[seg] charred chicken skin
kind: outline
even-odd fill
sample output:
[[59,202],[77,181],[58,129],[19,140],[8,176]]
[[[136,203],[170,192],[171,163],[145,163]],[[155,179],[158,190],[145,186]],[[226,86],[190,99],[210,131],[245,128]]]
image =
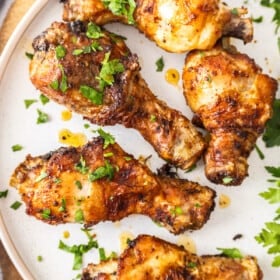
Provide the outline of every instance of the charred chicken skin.
[[130,241],[129,246],[120,256],[117,260],[104,261],[99,264],[89,264],[83,271],[82,280],[126,280],[130,279],[141,280],[163,280],[167,279],[178,280],[184,280],[188,279],[193,280],[262,280],[262,273],[255,258],[251,256],[247,256],[240,259],[233,259],[222,255],[208,256],[203,256],[199,257],[189,252],[183,248],[170,243],[155,237],[146,235],[140,235],[134,240]]
[[96,224],[102,221],[117,221],[131,214],[143,214],[166,227],[170,232],[178,234],[188,229],[200,229],[208,219],[210,214],[214,207],[215,192],[207,187],[203,187],[195,183],[185,180],[158,176],[152,173],[148,168],[123,151],[117,143],[104,147],[104,141],[101,137],[97,137],[83,147],[75,148],[61,148],[43,156],[33,157],[28,155],[25,161],[17,167],[11,177],[10,184],[18,190],[27,206],[27,213],[34,216],[38,219],[51,224],[74,222],[82,222],[87,226]]
[[189,105],[205,128],[209,131],[211,139],[205,157],[205,169],[208,179],[214,183],[228,185],[239,185],[247,175],[248,171],[247,159],[251,151],[254,147],[258,137],[263,131],[266,123],[272,114],[272,105],[277,88],[277,82],[272,78],[267,75],[263,74],[261,68],[255,64],[254,60],[245,55],[238,52],[232,47],[224,48],[220,45],[211,50],[203,52],[193,51],[187,55],[183,72],[183,76],[184,94]]
[[92,21],[100,25],[115,21],[133,24],[150,39],[155,42],[158,46],[168,51],[177,53],[189,51],[195,49],[211,49],[221,36],[231,36],[239,38],[247,42],[251,42],[253,35],[252,24],[250,19],[242,17],[247,13],[246,9],[231,9],[224,4],[217,0],[197,0],[193,1],[185,0],[158,0],[154,1],[148,0],[135,0],[135,7],[132,0],[117,9],[111,7],[109,0],[65,0],[64,3],[63,19],[67,21],[74,21],[78,20],[85,21]]
[[80,22],[73,22],[69,24],[56,22],[40,36],[35,39],[33,43],[35,54],[30,65],[30,79],[40,92],[42,92],[51,99],[66,106],[71,110],[81,114],[92,123],[100,125],[109,125],[122,124],[127,127],[137,129],[163,159],[183,169],[187,169],[195,163],[201,155],[205,147],[205,142],[201,135],[186,117],[179,112],[168,107],[164,102],[157,99],[139,73],[140,68],[137,56],[132,54],[125,44],[122,38],[110,33],[91,23],[86,25]]

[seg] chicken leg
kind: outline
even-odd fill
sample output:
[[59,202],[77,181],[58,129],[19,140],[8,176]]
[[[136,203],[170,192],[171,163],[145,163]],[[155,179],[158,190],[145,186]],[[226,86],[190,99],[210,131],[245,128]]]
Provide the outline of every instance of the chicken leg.
[[122,124],[127,127],[137,129],[163,159],[183,169],[187,169],[198,160],[205,148],[205,142],[201,135],[186,117],[179,112],[168,107],[164,102],[157,99],[148,87],[139,72],[140,68],[137,56],[132,54],[124,42],[123,38],[108,32],[91,23],[87,25],[80,22],[74,22],[70,24],[56,22],[41,35],[34,40],[33,45],[35,53],[30,65],[30,79],[37,89],[53,100],[66,106],[71,110],[81,114],[92,123],[100,125],[109,125]]
[[193,51],[187,55],[183,72],[183,78],[184,94],[188,104],[206,129],[209,131],[211,139],[205,157],[205,167],[206,175],[210,181],[218,184],[231,185],[239,185],[247,175],[248,171],[247,159],[251,151],[254,147],[258,136],[263,132],[266,123],[272,114],[272,105],[277,88],[277,81],[262,72],[261,68],[255,64],[254,60],[245,55],[238,52],[231,46],[224,48],[220,45],[218,45],[211,50],[203,52]]
[[102,25],[109,22],[116,21],[133,24],[150,39],[155,42],[158,46],[170,52],[180,53],[196,49],[211,49],[221,36],[231,36],[239,38],[246,42],[250,42],[253,37],[253,31],[251,19],[243,18],[243,15],[247,13],[246,9],[242,8],[231,9],[223,3],[218,0],[197,0],[193,1],[187,0],[159,0],[153,1],[149,0],[123,1],[118,7],[111,5],[110,0],[65,0],[64,2],[63,20],[68,21],[91,21]]

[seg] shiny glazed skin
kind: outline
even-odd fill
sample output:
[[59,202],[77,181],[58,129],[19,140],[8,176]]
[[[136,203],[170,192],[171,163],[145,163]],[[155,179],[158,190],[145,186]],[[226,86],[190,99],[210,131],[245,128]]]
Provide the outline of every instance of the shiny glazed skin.
[[131,279],[140,280],[165,280],[169,279],[176,280],[262,280],[262,273],[254,257],[248,256],[241,259],[234,259],[220,255],[212,256],[199,256],[192,254],[183,248],[170,243],[155,237],[146,235],[139,235],[136,239],[131,241],[128,248],[122,253],[118,259],[101,262],[100,264],[89,264],[83,271],[82,280],[127,280]]
[[263,132],[266,123],[272,114],[272,105],[277,89],[277,82],[272,78],[267,75],[263,74],[260,68],[254,61],[246,55],[238,52],[232,47],[225,49],[220,45],[218,45],[211,50],[203,52],[195,51],[191,52],[186,58],[185,65],[183,71],[183,79],[184,93],[186,101],[203,125],[210,132],[210,141],[205,156],[205,169],[206,175],[210,181],[218,184],[231,185],[240,185],[248,173],[248,166],[247,159],[251,151],[254,147],[258,136]]
[[[81,222],[88,226],[96,224],[102,221],[117,221],[131,214],[141,214],[146,215],[173,233],[178,234],[188,229],[197,229],[202,227],[208,219],[214,207],[215,192],[209,188],[187,180],[170,178],[153,174],[148,168],[123,151],[118,144],[111,144],[105,150],[103,138],[97,137],[81,148],[61,148],[42,156],[33,157],[29,155],[14,171],[9,184],[17,189],[26,205],[27,214],[31,215],[44,222],[52,224]],[[109,164],[113,170],[110,175],[91,181],[90,174],[99,168],[103,168]],[[83,212],[83,219],[79,221],[75,220],[77,211]],[[82,161],[84,161],[85,173],[76,168]],[[49,211],[49,216],[44,215],[45,208]],[[113,155],[106,158],[106,154]],[[176,215],[176,209],[180,210]]]
[[[103,36],[95,40],[103,48],[101,50],[85,54],[77,55],[72,54],[75,49],[81,49],[94,42],[85,35],[86,25],[80,22],[76,22],[69,24],[56,22],[41,35],[36,38],[33,43],[35,54],[30,64],[30,79],[37,89],[53,100],[82,115],[94,124],[103,125],[111,125],[120,124],[138,130],[142,135],[154,148],[161,158],[183,169],[187,169],[199,159],[206,146],[204,139],[188,119],[178,111],[171,108],[165,103],[155,97],[140,74],[140,68],[137,56],[131,53],[121,37],[103,30]],[[110,60],[117,59],[124,65],[124,71],[115,75],[113,84],[104,89],[103,104],[97,105],[81,94],[80,85],[86,85],[98,89],[100,69],[105,56],[110,51]],[[64,93],[60,90],[54,90],[50,85],[54,80],[62,81],[62,71],[62,67],[67,78],[68,89]],[[66,50],[66,56],[58,61],[55,50],[57,46],[64,46]],[[152,115],[154,119],[151,121]]]
[[[231,36],[239,38],[246,42],[251,42],[253,33],[251,20],[242,16],[248,12],[244,9],[237,9],[238,13],[233,13],[231,8],[217,0],[191,0],[158,0],[154,1],[148,0],[137,0],[134,14],[135,26],[151,40],[155,42],[158,46],[169,52],[181,53],[195,49],[209,49],[214,46],[217,40],[223,36]],[[81,1],[73,0],[64,1],[63,19],[66,21],[74,21],[78,20],[85,21],[91,21],[102,25],[114,21],[120,21],[127,24],[127,19],[123,16],[116,16],[106,8],[101,0],[83,0]]]

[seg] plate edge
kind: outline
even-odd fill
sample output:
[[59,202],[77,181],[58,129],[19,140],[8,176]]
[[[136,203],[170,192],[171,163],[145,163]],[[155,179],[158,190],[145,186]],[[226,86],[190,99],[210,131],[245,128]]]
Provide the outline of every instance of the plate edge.
[[[41,10],[48,4],[48,0],[40,0],[35,2],[23,17],[15,29],[8,41],[0,57],[0,81],[4,73],[7,65],[18,43],[21,39],[23,34],[28,27]],[[23,279],[28,280],[36,280],[32,274],[27,267],[17,250],[8,232],[0,210],[0,239],[6,251],[17,270]]]

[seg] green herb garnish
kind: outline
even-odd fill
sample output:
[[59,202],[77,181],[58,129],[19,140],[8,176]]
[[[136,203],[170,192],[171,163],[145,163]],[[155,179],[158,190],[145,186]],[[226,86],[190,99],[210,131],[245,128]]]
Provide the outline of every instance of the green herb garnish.
[[90,101],[96,105],[101,105],[103,102],[103,93],[98,91],[91,87],[85,85],[81,85],[80,87],[80,91],[84,97],[85,97],[90,100]]
[[[264,227],[259,234],[255,237],[256,241],[264,247],[268,248],[267,253],[274,255],[274,258],[272,264],[273,267],[280,267],[280,223],[276,223],[280,218],[280,206],[276,211],[276,216],[272,222],[267,222]],[[267,200],[271,204],[280,203],[280,167],[265,166],[266,170],[273,176],[274,180],[267,180],[274,183],[274,186],[267,189],[267,191],[260,193],[260,196]]]
[[25,52],[25,56],[29,59],[32,60],[34,56],[34,54],[27,52]]
[[114,136],[113,136],[109,133],[104,131],[103,129],[99,128],[97,131],[99,135],[103,138],[104,142],[103,147],[105,149],[110,145],[115,143],[115,139]]
[[51,210],[49,208],[45,208],[45,210],[44,208],[41,214],[41,216],[42,218],[47,220],[50,219],[51,214]]
[[99,251],[99,255],[100,261],[106,261],[107,259],[104,248],[101,247],[97,250]]
[[44,105],[48,103],[50,101],[49,98],[42,94],[41,93],[39,98],[42,104]]
[[107,52],[102,62],[101,61],[102,67],[98,76],[97,78],[99,81],[99,86],[102,92],[106,86],[111,85],[113,84],[114,80],[114,75],[118,73],[122,73],[125,69],[123,65],[120,61],[121,60],[117,59],[109,60],[111,52]]
[[66,50],[64,46],[60,45],[56,47],[55,50],[56,56],[58,60],[59,58],[59,60],[65,57],[66,53]]
[[70,246],[65,244],[64,242],[60,240],[58,248],[66,252],[74,254],[74,260],[72,269],[74,270],[78,270],[82,268],[83,255],[89,251],[94,248],[98,248],[98,244],[96,240],[93,239],[93,237],[86,233],[89,239],[87,244],[83,244]]
[[261,151],[257,144],[255,144],[255,148],[257,152],[257,153],[259,156],[262,161],[265,157],[264,153]]
[[271,119],[267,122],[265,131],[263,135],[263,141],[265,142],[266,146],[266,147],[270,147],[279,146],[280,144],[280,99],[276,99],[273,104],[273,114]]
[[20,144],[16,144],[11,147],[11,148],[13,152],[20,151],[23,149],[23,146],[19,145]]
[[260,16],[256,18],[252,18],[252,21],[256,23],[261,23],[263,20],[263,16]]
[[66,210],[66,199],[64,198],[62,198],[61,205],[59,209],[59,212],[65,212]]
[[134,24],[135,22],[133,15],[136,7],[136,4],[134,0],[102,0],[102,1],[107,8],[114,14],[118,16],[123,16],[127,18],[128,24]]
[[27,109],[33,104],[37,102],[37,100],[33,99],[26,99],[25,101],[24,99],[25,108]]
[[157,119],[155,115],[151,115],[150,118],[150,122],[153,122],[151,123],[156,122]]
[[159,72],[163,71],[164,65],[164,61],[162,55],[156,62],[156,67],[157,65],[156,71]]
[[37,110],[38,115],[37,120],[37,124],[41,124],[45,123],[49,121],[49,117],[48,114],[45,113],[38,109]]
[[235,248],[217,248],[217,250],[221,251],[222,255],[226,256],[233,259],[242,259],[243,257],[243,256],[239,249]]
[[84,220],[84,214],[82,210],[83,209],[78,209],[75,213],[75,222],[83,222]]
[[4,191],[0,191],[0,198],[6,198],[8,194],[8,189]]
[[170,210],[171,214],[175,216],[178,216],[183,214],[183,210],[180,206],[176,206]]
[[89,22],[87,27],[86,36],[91,39],[99,39],[99,38],[104,36],[104,35],[100,27],[97,25],[91,22]]
[[75,184],[78,188],[79,189],[81,190],[83,188],[82,184],[78,179],[77,181],[76,179]]
[[86,163],[83,157],[81,156],[79,161],[76,165],[75,163],[75,169],[81,173],[81,174],[85,174],[88,173],[89,169],[90,168],[86,166]]
[[233,178],[229,177],[224,177],[222,181],[223,181],[223,184],[228,184],[232,182],[233,180]]
[[43,260],[43,258],[40,254],[38,257],[37,255],[37,260],[38,262],[42,262]]
[[17,201],[16,201],[9,207],[13,209],[13,210],[17,210],[22,204],[21,202]]
[[115,169],[106,159],[105,164],[106,165],[98,167],[96,170],[92,171],[89,175],[89,180],[92,182],[106,177],[110,180],[112,180],[113,177],[115,172]]

